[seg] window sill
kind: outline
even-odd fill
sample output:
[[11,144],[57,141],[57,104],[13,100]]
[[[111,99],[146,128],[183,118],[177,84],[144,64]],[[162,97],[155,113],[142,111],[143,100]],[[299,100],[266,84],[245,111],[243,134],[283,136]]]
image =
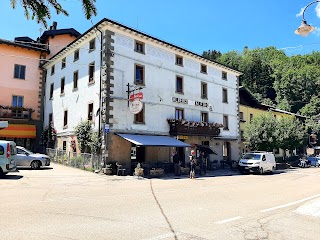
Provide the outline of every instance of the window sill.
[[178,66],[183,67],[183,64],[177,64],[177,63],[174,65]]
[[184,95],[184,92],[179,92],[177,91],[174,93]]
[[73,88],[72,90],[73,92],[78,91],[78,88]]
[[92,52],[95,51],[95,48],[93,49],[91,49],[87,52],[90,53]]
[[209,74],[206,72],[200,71],[200,73],[205,74]]
[[224,103],[228,104],[228,102],[226,101],[221,102]]
[[145,54],[145,52],[141,52],[136,50],[133,50],[137,53],[146,55]]
[[62,129],[67,129],[68,127],[68,125],[66,125],[62,127],[64,128]]
[[246,122],[246,120],[242,119],[240,119],[240,122]]
[[145,86],[145,83],[140,83],[136,81],[134,83],[135,85],[144,86]]
[[50,98],[49,99],[49,100],[53,100],[53,97],[52,97]]
[[206,96],[201,96],[201,99],[208,100],[208,97]]
[[90,81],[89,83],[88,81],[88,86],[94,85],[95,83],[95,81]]
[[60,97],[64,97],[65,95],[65,93],[60,93]]
[[229,128],[223,128],[223,130],[228,131],[229,131]]
[[79,60],[79,58],[75,59],[72,61],[75,62]]
[[134,120],[134,124],[141,125],[145,125],[145,122],[135,122]]

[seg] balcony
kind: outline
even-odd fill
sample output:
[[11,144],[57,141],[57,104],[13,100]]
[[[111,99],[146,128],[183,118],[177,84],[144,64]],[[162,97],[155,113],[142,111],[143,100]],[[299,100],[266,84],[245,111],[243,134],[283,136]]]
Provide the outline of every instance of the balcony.
[[208,136],[210,137],[219,136],[220,132],[220,128],[224,127],[223,126],[222,124],[214,123],[202,122],[198,122],[183,120],[169,119],[167,120],[170,126],[170,135],[177,135],[198,136]]
[[28,119],[28,120],[32,118],[32,112],[34,112],[34,110],[21,107],[8,107],[0,106],[0,118],[11,119]]

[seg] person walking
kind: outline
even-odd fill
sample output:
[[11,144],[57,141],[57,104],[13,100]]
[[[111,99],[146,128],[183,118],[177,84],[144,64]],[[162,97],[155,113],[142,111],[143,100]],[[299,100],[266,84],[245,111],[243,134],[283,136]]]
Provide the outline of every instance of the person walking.
[[201,175],[206,174],[205,163],[206,159],[204,151],[203,153],[202,151],[199,157],[199,169],[200,167],[199,175]]
[[177,152],[175,152],[173,158],[174,168],[175,176],[180,176],[180,167],[181,161],[180,157]]
[[190,156],[190,179],[194,179],[195,178],[195,174],[196,162],[193,156]]

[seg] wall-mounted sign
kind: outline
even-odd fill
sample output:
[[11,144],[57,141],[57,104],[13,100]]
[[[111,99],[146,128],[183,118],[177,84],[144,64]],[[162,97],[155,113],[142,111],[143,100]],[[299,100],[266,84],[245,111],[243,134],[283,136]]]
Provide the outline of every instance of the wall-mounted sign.
[[187,140],[188,138],[188,136],[182,135],[178,135],[177,137],[178,141],[179,139],[182,140]]
[[129,99],[131,102],[135,100],[136,99],[142,100],[143,98],[143,93],[141,92],[139,92],[135,94],[131,94],[129,98]]
[[172,102],[176,103],[180,103],[189,105],[198,106],[209,108],[209,104],[206,102],[195,101],[186,99],[184,99],[176,97],[172,97]]
[[129,111],[134,114],[138,114],[143,108],[143,103],[139,100],[132,100],[134,101],[130,102],[129,107]]

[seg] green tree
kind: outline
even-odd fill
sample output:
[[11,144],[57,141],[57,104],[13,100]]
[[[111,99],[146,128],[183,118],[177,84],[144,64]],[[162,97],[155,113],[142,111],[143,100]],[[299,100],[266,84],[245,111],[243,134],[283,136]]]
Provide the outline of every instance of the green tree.
[[289,150],[292,152],[293,150],[302,146],[306,139],[306,132],[303,125],[299,120],[294,117],[288,117],[283,117],[278,119],[277,122],[277,126],[275,130],[275,134],[277,137],[278,147],[284,150]]
[[76,126],[75,130],[75,134],[77,138],[78,144],[81,152],[86,152],[97,153],[97,146],[99,146],[99,140],[97,134],[94,132],[93,131],[91,123],[88,121],[82,121]]
[[309,103],[308,103],[303,107],[299,110],[302,115],[310,117],[315,116],[319,114],[320,114],[320,100],[319,96],[312,96]]
[[254,117],[249,124],[246,125],[244,132],[245,143],[247,144],[250,149],[255,150],[268,151],[272,151],[277,148],[277,137],[275,133],[276,125],[277,127],[277,122],[273,115],[269,112],[262,114]]
[[[66,16],[69,16],[68,12],[61,5],[58,0],[19,0],[20,3],[24,9],[24,12],[27,19],[30,19],[30,15],[31,15],[31,19],[36,19],[37,23],[42,23],[47,29],[47,19],[51,19],[51,13],[50,8],[53,8],[57,14],[62,14]],[[84,13],[86,19],[90,19],[93,15],[97,16],[97,10],[95,6],[95,4],[96,0],[82,0],[82,4]],[[17,0],[10,0],[12,8],[15,9],[17,4]]]

